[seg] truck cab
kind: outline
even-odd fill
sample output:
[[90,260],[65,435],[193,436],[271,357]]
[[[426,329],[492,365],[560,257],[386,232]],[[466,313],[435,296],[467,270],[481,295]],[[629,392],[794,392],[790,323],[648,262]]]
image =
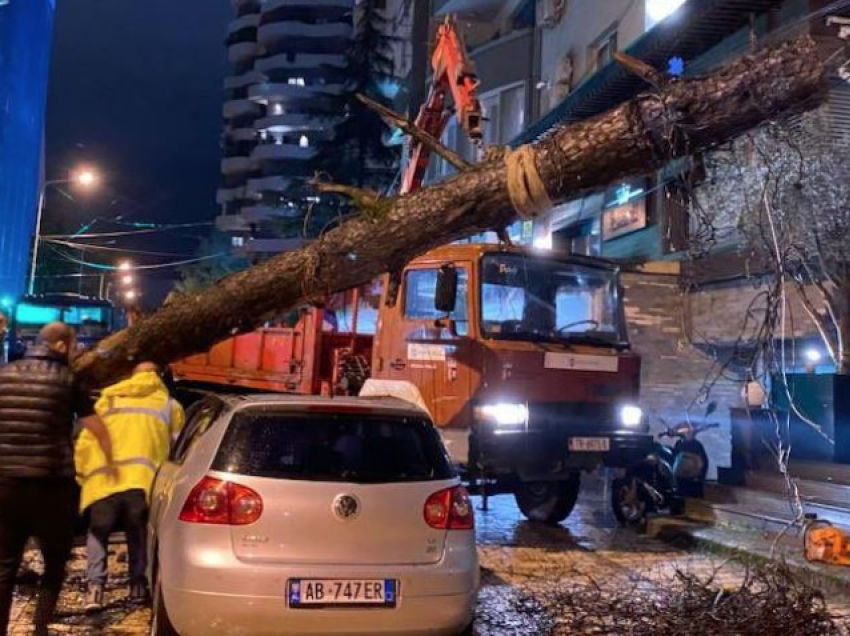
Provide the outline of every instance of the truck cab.
[[640,358],[630,351],[618,268],[601,260],[498,245],[462,244],[439,248],[413,261],[403,272],[400,286],[385,284],[379,325],[373,346],[372,379],[366,387],[366,393],[390,393],[402,386],[418,394],[440,429],[452,456],[472,480],[514,492],[524,514],[532,519],[553,522],[566,518],[576,501],[581,473],[605,465],[621,466],[644,455],[652,442],[639,404]]

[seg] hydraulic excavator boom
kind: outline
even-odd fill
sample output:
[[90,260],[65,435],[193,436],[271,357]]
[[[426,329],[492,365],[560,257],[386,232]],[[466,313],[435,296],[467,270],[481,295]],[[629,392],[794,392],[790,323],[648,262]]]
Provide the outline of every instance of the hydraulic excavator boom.
[[[418,128],[439,139],[442,135],[452,114],[449,105],[450,95],[459,124],[476,145],[481,139],[481,107],[476,95],[478,80],[474,65],[468,58],[463,41],[458,32],[455,20],[448,15],[437,31],[434,52],[432,58],[432,81],[428,98],[421,108],[415,123]],[[432,150],[414,138],[411,142],[409,161],[402,180],[401,193],[405,194],[420,187],[427,170]]]

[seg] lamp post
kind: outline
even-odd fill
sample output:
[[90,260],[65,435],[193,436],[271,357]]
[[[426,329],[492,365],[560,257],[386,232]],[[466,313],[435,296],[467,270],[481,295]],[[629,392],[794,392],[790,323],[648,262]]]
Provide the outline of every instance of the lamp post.
[[40,238],[46,192],[48,187],[53,186],[71,184],[77,184],[88,189],[96,186],[99,180],[98,174],[91,170],[86,169],[78,172],[67,179],[44,181],[40,189],[31,261],[28,288],[28,292],[31,296],[35,291],[36,274],[40,245]]

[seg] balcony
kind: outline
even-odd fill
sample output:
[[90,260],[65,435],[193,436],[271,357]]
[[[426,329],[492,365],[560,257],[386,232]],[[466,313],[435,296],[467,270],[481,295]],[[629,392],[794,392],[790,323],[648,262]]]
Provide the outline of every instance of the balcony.
[[251,159],[255,161],[285,161],[289,160],[300,161],[305,161],[313,158],[317,154],[317,149],[312,147],[303,147],[293,144],[264,144],[256,147],[251,155]]
[[246,233],[251,231],[250,224],[243,219],[241,215],[234,215],[221,215],[216,218],[215,223],[217,229],[223,232],[236,233]]
[[338,23],[315,24],[300,22],[282,22],[262,25],[258,30],[258,42],[264,45],[272,45],[288,39],[321,39],[323,47],[327,46],[327,40],[335,38],[345,40],[351,39],[353,29],[351,24]]
[[223,116],[227,119],[232,119],[245,116],[259,116],[263,111],[261,105],[248,99],[241,99],[237,100],[231,100],[224,103],[223,110]]
[[295,250],[306,244],[305,240],[298,238],[276,238],[274,239],[254,239],[246,240],[243,246],[236,251],[245,254],[277,254]]
[[271,176],[262,178],[252,179],[248,181],[245,187],[245,198],[257,198],[261,196],[263,192],[275,192],[280,193],[285,192],[293,182],[292,178],[280,176]]
[[253,86],[249,90],[249,99],[265,105],[270,102],[280,102],[290,99],[310,99],[315,95],[341,95],[344,89],[343,84],[317,84],[301,85],[277,83],[265,83]]
[[228,59],[231,64],[236,64],[249,61],[257,56],[259,48],[256,42],[240,42],[230,45],[228,48]]
[[329,125],[325,119],[317,117],[311,114],[301,113],[289,113],[280,115],[272,115],[256,120],[255,125],[258,130],[265,130],[271,132],[280,132],[284,133],[321,128]]
[[224,88],[227,90],[232,90],[242,88],[265,81],[264,75],[256,71],[251,71],[241,75],[233,76],[226,78],[224,82]]
[[246,128],[238,128],[225,131],[226,137],[232,141],[239,142],[255,142],[258,136],[257,131],[253,128]]
[[346,9],[352,10],[356,0],[268,0],[264,6],[264,11],[269,12],[284,8],[290,8],[301,7],[310,9],[317,8]]
[[260,14],[250,14],[237,19],[230,23],[228,27],[228,34],[234,34],[244,29],[257,28],[260,24]]
[[326,67],[345,68],[347,64],[347,57],[344,55],[309,53],[299,53],[294,55],[282,54],[261,59],[256,62],[256,70],[263,72],[285,69],[314,69]]
[[339,117],[319,117],[314,114],[292,113],[293,114],[275,115],[266,117],[256,120],[255,127],[259,130],[264,130],[273,133],[286,133],[304,131],[329,131],[343,119]]
[[250,172],[256,169],[256,164],[251,158],[245,157],[229,157],[222,160],[221,167],[222,173],[226,175],[240,174]]
[[296,207],[276,207],[265,205],[257,205],[242,208],[241,215],[247,223],[259,223],[276,219],[299,218],[302,214],[301,210]]
[[226,188],[222,187],[217,190],[216,199],[217,203],[223,205],[230,202],[241,200],[245,198],[245,187],[240,187]]

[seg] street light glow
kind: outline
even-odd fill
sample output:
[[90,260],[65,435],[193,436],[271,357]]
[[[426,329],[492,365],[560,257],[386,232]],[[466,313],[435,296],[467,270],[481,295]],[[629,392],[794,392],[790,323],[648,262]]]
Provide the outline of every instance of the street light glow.
[[648,16],[653,23],[660,22],[676,11],[687,0],[647,0],[646,9]]
[[123,261],[118,265],[118,269],[125,272],[130,271],[132,268],[132,263],[129,261]]
[[822,358],[821,352],[817,349],[813,348],[810,348],[805,351],[805,355],[806,359],[809,363],[816,364],[820,362]]
[[79,172],[76,176],[75,181],[80,185],[87,188],[92,187],[97,184],[99,180],[98,175],[92,170],[87,169]]
[[125,298],[131,301],[137,298],[137,292],[134,290],[129,290],[124,293]]
[[126,285],[130,285],[134,282],[134,278],[132,275],[128,274],[124,276],[123,276],[121,280],[122,284]]

